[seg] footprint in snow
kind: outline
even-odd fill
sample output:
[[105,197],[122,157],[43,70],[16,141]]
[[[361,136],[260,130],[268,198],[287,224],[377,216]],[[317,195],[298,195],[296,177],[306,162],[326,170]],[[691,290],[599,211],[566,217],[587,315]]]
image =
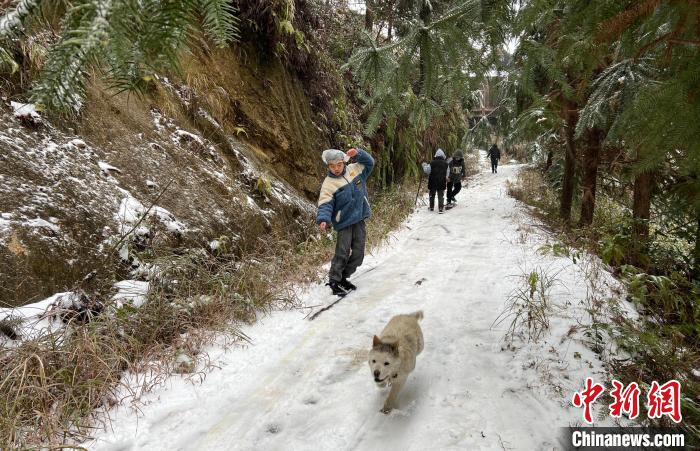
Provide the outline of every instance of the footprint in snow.
[[309,397],[303,400],[303,404],[308,405],[315,405],[318,403],[318,399],[314,397]]

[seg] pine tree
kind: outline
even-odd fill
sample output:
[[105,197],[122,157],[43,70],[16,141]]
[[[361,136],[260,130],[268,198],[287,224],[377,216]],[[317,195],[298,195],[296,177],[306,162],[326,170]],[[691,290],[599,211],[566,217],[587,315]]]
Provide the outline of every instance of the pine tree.
[[[634,164],[630,169],[634,177],[633,238],[634,243],[645,243],[648,237],[648,224],[655,182],[666,185],[664,191],[679,204],[674,214],[694,224],[700,210],[700,185],[697,180],[700,169],[697,156],[700,151],[700,125],[697,120],[700,110],[696,99],[700,91],[700,80],[697,69],[700,58],[700,5],[690,2],[645,2],[609,5],[603,27],[591,28],[590,34],[599,40],[610,44],[609,66],[593,81],[591,97],[582,111],[578,130],[595,127],[610,129],[607,142],[624,143]],[[700,271],[700,247],[697,230],[691,241],[695,241],[694,272]],[[635,263],[641,263],[640,249],[635,249]]]
[[[541,104],[552,113],[557,115],[559,119],[551,131],[561,136],[561,151],[564,157],[564,172],[561,180],[560,215],[564,223],[569,223],[577,179],[576,174],[578,156],[582,153],[579,148],[585,147],[575,134],[575,128],[578,122],[580,105],[585,103],[587,93],[585,87],[590,75],[598,64],[597,47],[586,45],[578,28],[567,22],[582,2],[570,2],[558,0],[536,0],[526,4],[519,12],[514,27],[514,34],[522,37],[515,54],[512,78],[523,98],[527,99],[521,106],[521,110],[532,104]],[[590,195],[595,191],[588,189]]]
[[[461,127],[465,129],[464,107],[470,103],[472,92],[477,89],[486,70],[486,58],[491,48],[485,44],[499,40],[492,37],[496,15],[508,14],[507,2],[499,1],[487,3],[476,0],[462,0],[454,2],[420,1],[404,3],[398,14],[402,19],[396,27],[399,38],[382,46],[373,36],[367,36],[368,45],[355,51],[346,66],[354,73],[359,83],[368,94],[365,100],[367,110],[366,133],[372,135],[381,129],[390,139],[406,133],[397,133],[396,127],[407,127],[414,136],[409,147],[400,147],[395,155],[409,173],[417,170],[416,160],[422,152],[424,159],[432,154],[432,136],[425,136],[429,128],[440,122],[448,123],[457,115],[461,116]],[[390,148],[396,148],[394,141],[387,143]],[[421,152],[416,147],[423,147]]]

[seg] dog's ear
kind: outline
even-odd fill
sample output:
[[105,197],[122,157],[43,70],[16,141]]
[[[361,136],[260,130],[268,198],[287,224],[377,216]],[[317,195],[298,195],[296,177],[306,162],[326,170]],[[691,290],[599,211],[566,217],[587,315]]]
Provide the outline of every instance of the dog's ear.
[[373,340],[373,347],[376,347],[382,344],[382,342],[380,338],[378,336],[374,335]]

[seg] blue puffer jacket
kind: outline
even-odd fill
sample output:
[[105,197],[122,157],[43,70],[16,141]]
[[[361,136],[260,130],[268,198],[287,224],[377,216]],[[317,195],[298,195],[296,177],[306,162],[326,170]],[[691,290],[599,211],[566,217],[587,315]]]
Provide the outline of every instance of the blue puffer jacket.
[[374,166],[374,159],[364,150],[358,148],[357,162],[346,166],[343,174],[336,176],[329,171],[322,185],[319,198],[316,224],[324,222],[331,223],[336,230],[340,230],[369,217],[371,213],[366,186],[366,181]]

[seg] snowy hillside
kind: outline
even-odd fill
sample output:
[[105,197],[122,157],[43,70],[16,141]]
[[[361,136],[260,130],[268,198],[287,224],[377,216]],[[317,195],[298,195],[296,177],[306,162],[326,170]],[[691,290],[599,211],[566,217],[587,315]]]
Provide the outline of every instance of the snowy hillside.
[[[585,325],[590,322],[585,309],[592,296],[607,296],[617,285],[607,272],[595,273],[595,261],[584,258],[576,264],[566,257],[543,256],[538,250],[548,241],[521,206],[506,195],[506,180],[513,177],[519,166],[503,166],[499,174],[480,172],[459,196],[459,206],[441,216],[422,206],[384,248],[366,260],[352,281],[360,288],[311,322],[304,316],[332,301],[326,286],[313,286],[303,295],[307,309],[277,312],[244,329],[252,343],[227,350],[219,346],[208,350],[214,369],[205,379],[172,377],[166,385],[145,396],[138,408],[122,406],[111,412],[112,422],[86,447],[97,450],[252,449],[519,449],[526,450],[559,448],[559,427],[581,424],[581,410],[570,406],[572,393],[581,389],[586,376],[601,381],[606,377],[602,362],[583,344]],[[394,314],[424,310],[423,331],[426,346],[399,399],[399,408],[387,416],[379,412],[386,394],[375,387],[365,358],[375,335]],[[522,283],[522,275],[536,270],[556,278],[549,293],[550,327],[537,342],[516,338],[510,347],[503,341],[510,320],[494,325],[507,299]]]
[[[121,262],[112,246],[139,221],[134,231],[138,248],[206,248],[208,243],[223,236],[239,236],[243,242],[252,243],[260,236],[282,228],[291,235],[305,235],[318,177],[324,173],[318,152],[329,145],[311,118],[308,99],[298,81],[277,63],[264,72],[285,95],[267,92],[257,70],[246,66],[231,70],[237,56],[226,54],[204,69],[211,87],[200,80],[198,91],[182,81],[160,77],[149,98],[110,94],[96,86],[90,88],[91,99],[78,119],[66,120],[37,112],[34,105],[14,102],[4,95],[0,105],[0,255],[0,307],[12,307],[31,303],[74,288],[88,274],[97,269],[100,289],[122,279],[145,279],[128,273],[139,266],[124,250]],[[222,91],[231,93],[223,108],[210,105],[202,92],[215,87],[219,100]]]
[[[117,280],[105,280],[107,286],[122,279],[148,281],[149,275],[132,250],[150,248],[206,247],[209,242],[222,236],[242,236],[248,240],[277,226],[302,230],[313,211],[313,205],[291,184],[278,177],[256,158],[250,146],[231,136],[226,149],[203,137],[196,128],[185,130],[178,122],[153,107],[140,125],[122,134],[120,143],[96,143],[46,121],[31,127],[24,126],[23,117],[0,107],[0,253],[4,265],[0,269],[0,321],[12,312],[3,308],[31,303],[76,286],[84,276],[95,270],[102,279],[108,279],[117,271]],[[209,115],[212,126],[220,126]]]

